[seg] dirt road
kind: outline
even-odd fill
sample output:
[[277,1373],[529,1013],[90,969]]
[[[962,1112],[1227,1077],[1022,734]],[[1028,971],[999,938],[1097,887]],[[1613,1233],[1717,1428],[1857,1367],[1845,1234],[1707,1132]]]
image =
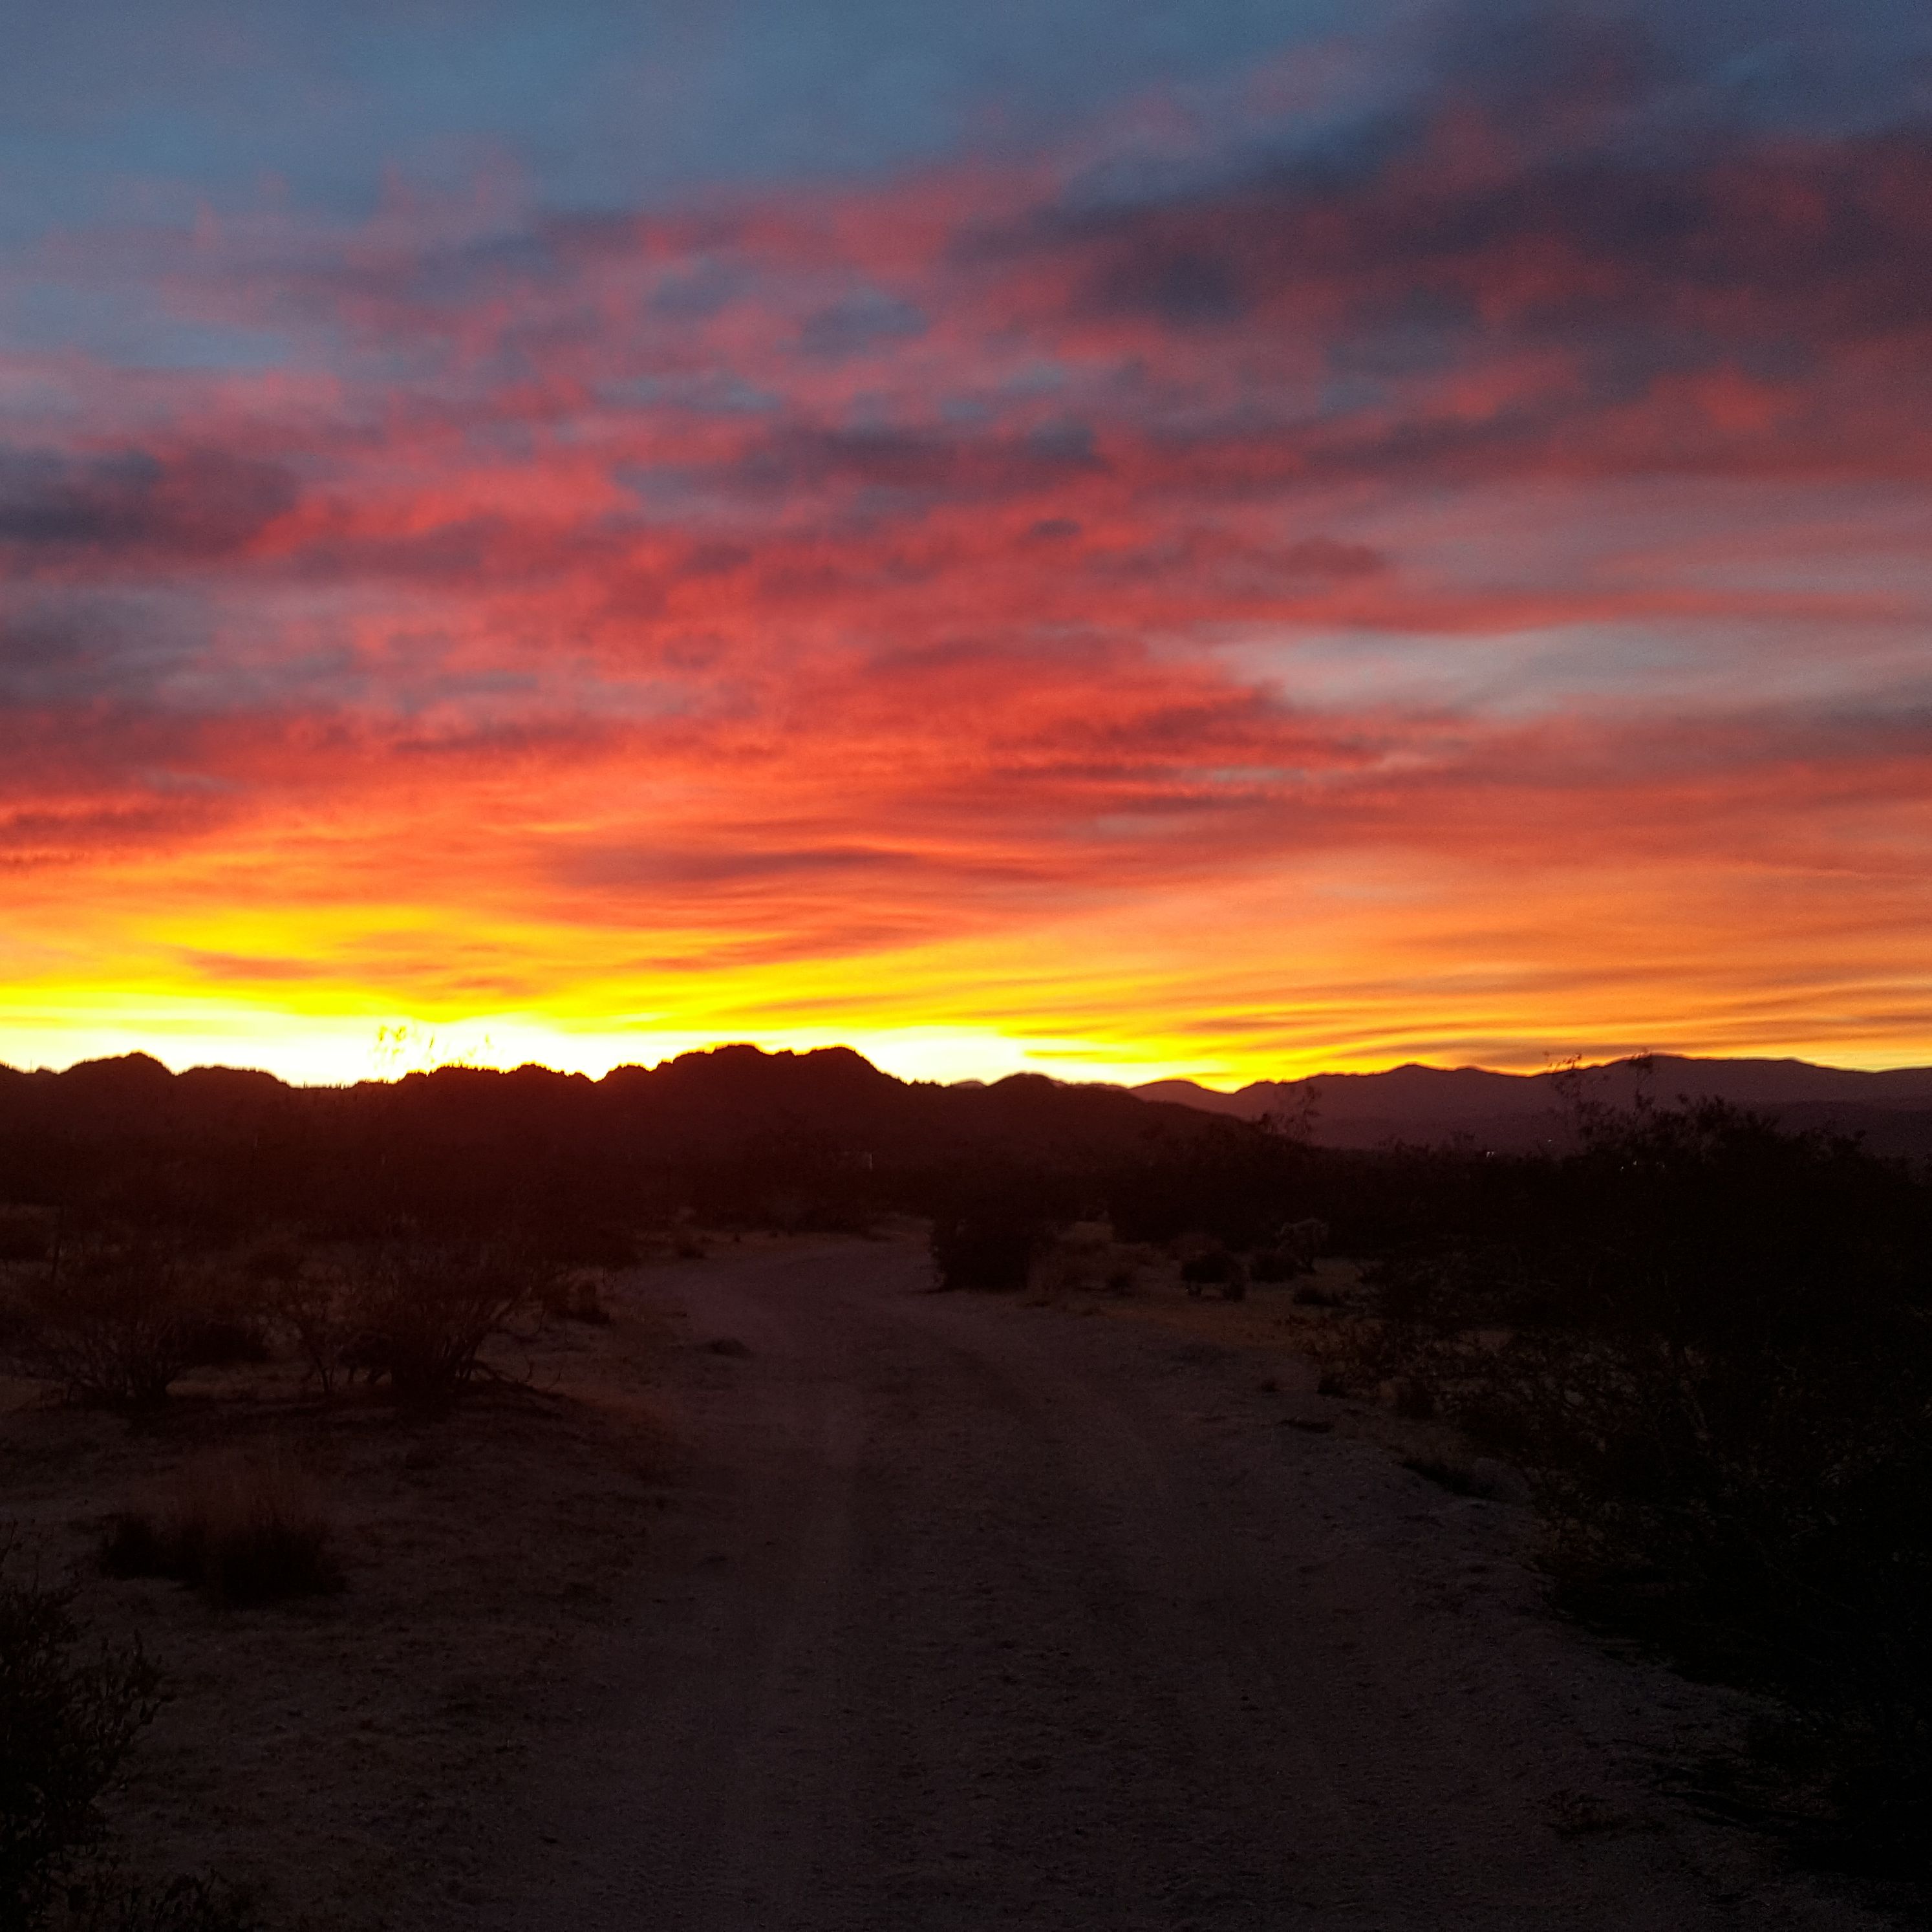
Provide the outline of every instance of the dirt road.
[[676,1492],[600,1676],[560,1720],[475,1917],[502,1932],[791,1932],[984,1928],[1643,1928],[1856,1927],[1877,1922],[1775,1867],[1750,1841],[1701,1826],[1654,1791],[1644,1756],[1713,1708],[1709,1694],[1603,1654],[1546,1618],[1520,1561],[1520,1511],[1447,1496],[1369,1443],[1294,1428],[1324,1406],[1306,1388],[1264,1391],[1254,1362],[1147,1326],[924,1292],[924,1257],[908,1245],[849,1244],[691,1264],[635,1289],[678,1318],[684,1335],[667,1397],[687,1448]]

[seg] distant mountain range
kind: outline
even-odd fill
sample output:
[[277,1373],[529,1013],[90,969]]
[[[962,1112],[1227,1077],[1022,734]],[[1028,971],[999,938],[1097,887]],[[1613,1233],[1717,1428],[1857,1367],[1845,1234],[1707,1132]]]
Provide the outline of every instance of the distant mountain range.
[[1178,1079],[1125,1088],[1018,1074],[991,1084],[906,1083],[844,1048],[772,1054],[740,1045],[688,1054],[652,1068],[620,1067],[597,1082],[530,1066],[508,1073],[454,1067],[345,1088],[292,1088],[266,1073],[204,1067],[177,1075],[142,1054],[32,1074],[0,1067],[0,1199],[53,1182],[48,1162],[85,1149],[114,1147],[118,1172],[138,1147],[155,1174],[183,1162],[267,1189],[285,1184],[312,1198],[328,1174],[365,1196],[418,1169],[499,1188],[506,1174],[561,1196],[576,1174],[638,1175],[664,1166],[734,1160],[760,1172],[830,1159],[862,1161],[866,1171],[945,1170],[998,1158],[1019,1166],[1102,1167],[1135,1157],[1156,1143],[1206,1144],[1219,1131],[1210,1116],[1303,1123],[1315,1144],[1346,1148],[1466,1141],[1502,1153],[1562,1148],[1569,1141],[1565,1082],[1606,1103],[1713,1097],[1759,1111],[1790,1126],[1859,1133],[1874,1153],[1932,1155],[1932,1067],[1861,1073],[1790,1060],[1628,1059],[1567,1076],[1406,1066],[1383,1072],[1255,1083],[1229,1095]]
[[1566,1092],[1572,1088],[1598,1101],[1626,1106],[1644,1094],[1660,1106],[1683,1099],[1722,1100],[1766,1114],[1788,1126],[1860,1133],[1876,1153],[1932,1154],[1932,1066],[1868,1072],[1832,1068],[1793,1059],[1702,1059],[1661,1055],[1619,1060],[1571,1073],[1508,1074],[1472,1067],[1442,1069],[1412,1064],[1381,1072],[1324,1074],[1295,1081],[1256,1082],[1227,1094],[1182,1079],[1148,1082],[1130,1090],[1144,1099],[1252,1120],[1270,1114],[1306,1125],[1316,1144],[1365,1148],[1394,1140],[1433,1144],[1463,1137],[1501,1153],[1562,1144],[1568,1138]]
[[422,1215],[479,1226],[504,1216],[575,1224],[668,1213],[684,1206],[723,1219],[786,1224],[796,1212],[855,1217],[863,1200],[929,1203],[977,1177],[1096,1175],[1153,1157],[1180,1159],[1228,1140],[1232,1124],[1197,1110],[1148,1103],[1116,1085],[1061,1083],[1028,1072],[980,1088],[902,1082],[842,1047],[794,1054],[734,1045],[590,1079],[532,1066],[506,1072],[453,1066],[349,1087],[291,1087],[264,1072],[199,1067],[177,1074],[145,1054],[79,1064],[62,1072],[0,1070],[0,1203],[113,1202],[117,1211],[197,1215],[211,1224],[288,1219],[363,1229]]

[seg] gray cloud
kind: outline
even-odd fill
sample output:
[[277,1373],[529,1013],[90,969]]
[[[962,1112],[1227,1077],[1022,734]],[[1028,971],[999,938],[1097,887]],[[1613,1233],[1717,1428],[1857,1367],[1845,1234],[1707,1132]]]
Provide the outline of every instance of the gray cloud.
[[243,547],[295,503],[298,493],[293,477],[285,470],[209,448],[162,455],[137,448],[109,454],[81,455],[0,446],[0,548],[10,553],[16,565],[140,557],[196,560],[220,556]]

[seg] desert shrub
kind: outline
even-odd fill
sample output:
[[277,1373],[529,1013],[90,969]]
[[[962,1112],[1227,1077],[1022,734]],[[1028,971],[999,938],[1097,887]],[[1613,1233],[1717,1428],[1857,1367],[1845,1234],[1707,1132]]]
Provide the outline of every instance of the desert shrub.
[[261,1364],[271,1359],[265,1306],[258,1300],[254,1304],[232,1288],[210,1292],[205,1301],[183,1310],[179,1338],[180,1349],[190,1368]]
[[386,1376],[396,1400],[407,1408],[434,1411],[446,1406],[488,1370],[481,1358],[484,1346],[528,1306],[542,1286],[544,1273],[505,1245],[416,1240],[393,1244],[364,1258],[350,1277],[343,1313],[353,1340],[340,1352],[342,1360],[364,1365],[373,1376]]
[[307,1366],[305,1378],[326,1398],[360,1374],[372,1382],[386,1380],[398,1402],[406,1406],[431,1410],[446,1406],[487,1370],[480,1360],[484,1346],[534,1300],[556,1313],[592,1323],[605,1318],[591,1274],[568,1278],[508,1244],[412,1238],[310,1262],[272,1288],[268,1300],[275,1322],[290,1336]]
[[603,1274],[597,1269],[582,1269],[547,1276],[540,1281],[537,1293],[545,1316],[552,1320],[574,1322],[589,1325],[608,1325],[613,1318],[602,1302]]
[[1287,1250],[1278,1248],[1264,1248],[1252,1253],[1249,1263],[1251,1279],[1258,1283],[1276,1284],[1292,1280],[1305,1271],[1298,1256]]
[[1182,1264],[1180,1273],[1183,1281],[1198,1285],[1219,1285],[1232,1279],[1239,1267],[1235,1257],[1218,1246],[1188,1258]]
[[[1098,1220],[1076,1220],[1042,1235],[1034,1247],[1028,1264],[1026,1286],[1047,1298],[1106,1289],[1115,1293],[1130,1292],[1132,1283],[1131,1257],[1117,1261],[1111,1225]],[[1124,1271],[1125,1287],[1114,1286]]]
[[58,1384],[67,1400],[82,1405],[135,1409],[152,1407],[164,1400],[170,1387],[196,1360],[197,1324],[206,1314],[202,1282],[179,1245],[162,1237],[136,1234],[64,1241],[46,1268],[14,1288],[5,1325],[6,1352],[26,1374]]
[[1240,1300],[1245,1298],[1247,1281],[1246,1273],[1239,1258],[1217,1246],[1187,1258],[1182,1264],[1180,1275],[1191,1293],[1198,1294],[1204,1286],[1217,1286],[1226,1299]]
[[158,1709],[158,1675],[140,1650],[88,1652],[73,1612],[73,1591],[18,1580],[7,1574],[8,1552],[0,1551],[0,1924],[23,1928],[36,1924],[82,1853],[100,1839],[104,1827],[98,1804],[130,1744]]
[[1483,1444],[1531,1472],[1545,1534],[1545,1561],[1559,1603],[1596,1625],[1636,1636],[1697,1672],[1774,1694],[1820,1748],[1804,1796],[1810,1835],[1880,1862],[1924,1861],[1932,1840],[1932,1204],[1927,1184],[1842,1142],[1784,1132],[1729,1108],[1702,1106],[1586,1118],[1579,1151],[1561,1160],[1521,1163],[1484,1185],[1498,1208],[1390,1256],[1374,1276],[1374,1315],[1331,1324],[1324,1369],[1353,1393],[1373,1380],[1415,1387]]
[[304,1384],[312,1384],[326,1400],[362,1370],[373,1374],[386,1366],[382,1340],[364,1324],[363,1283],[354,1264],[336,1255],[304,1258],[291,1270],[268,1282],[264,1291],[264,1309],[271,1325],[305,1364]]
[[1339,1310],[1334,1319],[1298,1330],[1296,1343],[1317,1365],[1320,1394],[1357,1400],[1376,1400],[1382,1388],[1405,1373],[1412,1372],[1426,1352],[1426,1343],[1398,1324],[1369,1311]]
[[284,1454],[272,1450],[249,1459],[232,1454],[202,1462],[184,1473],[172,1507],[160,1516],[129,1512],[113,1518],[102,1546],[104,1566],[116,1576],[159,1575],[196,1587],[218,1604],[243,1607],[298,1595],[332,1593],[343,1588],[344,1577],[333,1551],[334,1515],[320,1485]]
[[77,1932],[265,1932],[266,1923],[254,1894],[212,1874],[178,1876],[160,1886],[133,1882],[118,1876],[100,1879],[82,1888],[74,1915]]
[[1054,1239],[1052,1223],[1024,1208],[990,1204],[935,1220],[930,1241],[938,1288],[1007,1292],[1028,1286],[1034,1263]]

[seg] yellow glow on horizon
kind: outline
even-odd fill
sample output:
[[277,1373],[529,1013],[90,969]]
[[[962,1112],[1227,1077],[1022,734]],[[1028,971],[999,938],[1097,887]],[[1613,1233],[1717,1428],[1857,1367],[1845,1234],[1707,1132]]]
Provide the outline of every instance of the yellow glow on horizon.
[[[866,930],[866,907],[782,893],[572,899],[548,890],[527,858],[480,869],[430,865],[404,826],[360,825],[332,865],[303,825],[199,851],[22,878],[0,938],[0,1064],[40,1067],[140,1049],[168,1064],[256,1066],[298,1082],[344,1083],[452,1061],[506,1067],[530,1061],[587,1075],[734,1041],[792,1051],[844,1044],[903,1078],[995,1079],[1018,1070],[1129,1084],[1179,1076],[1215,1088],[1418,1061],[1532,1072],[1572,1056],[1593,1062],[1639,1052],[1802,1058],[1868,1068],[1932,1062],[1932,968],[1923,945],[1932,886],[1914,874],[1879,884],[1795,866],[1604,864],[1525,875],[1507,863],[1408,851],[1336,851],[1226,868],[1197,882],[1072,888],[985,913],[970,902]],[[368,868],[368,853],[391,846],[419,854],[411,866]],[[1847,892],[1863,921],[1855,950],[1845,944]],[[439,814],[438,838],[458,813],[454,797]]]
[[[1648,959],[1632,944],[1608,958],[1558,970],[1520,954],[1508,932],[1440,938],[1411,904],[1389,924],[1358,910],[1319,932],[1304,920],[1286,967],[1265,924],[1207,961],[1186,941],[1202,909],[1180,902],[1161,911],[1088,914],[1055,928],[892,953],[742,968],[638,973],[636,936],[530,928],[468,931],[423,974],[434,926],[422,911],[387,937],[382,976],[322,967],[312,980],[273,977],[214,991],[154,950],[94,985],[54,977],[12,987],[0,1019],[0,1064],[38,1068],[142,1050],[176,1069],[207,1064],[259,1067],[299,1084],[341,1084],[452,1064],[508,1068],[530,1062],[589,1076],[742,1040],[776,1052],[845,1045],[900,1078],[949,1082],[1025,1072],[1128,1084],[1178,1077],[1226,1091],[1256,1081],[1378,1070],[1412,1060],[1533,1072],[1574,1055],[1592,1061],[1648,1051],[1714,1056],[1798,1057],[1841,1066],[1872,1069],[1932,1060],[1928,1046],[1856,1024],[1807,1025],[1806,993],[1740,988],[1723,973],[1700,987],[1679,956]],[[194,953],[245,963],[250,946],[288,946],[310,920],[218,922]],[[480,953],[495,955],[498,977],[530,987],[555,976],[548,1000],[518,1005],[463,1002],[460,984]],[[1915,963],[1899,957],[1846,991],[1848,1005],[1908,1005],[1924,993]],[[1545,1030],[1524,1023],[1539,1006],[1570,1016]],[[1238,928],[1223,901],[1220,929]]]

